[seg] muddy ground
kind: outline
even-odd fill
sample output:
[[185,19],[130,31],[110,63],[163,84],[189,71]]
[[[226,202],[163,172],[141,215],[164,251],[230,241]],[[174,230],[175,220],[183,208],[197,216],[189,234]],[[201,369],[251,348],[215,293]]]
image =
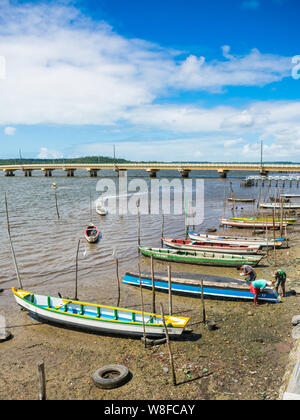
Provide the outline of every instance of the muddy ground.
[[[190,400],[194,399],[227,400],[277,400],[289,354],[293,346],[291,317],[300,313],[300,297],[291,293],[280,304],[261,304],[255,309],[250,302],[205,299],[206,319],[216,321],[217,329],[211,332],[202,321],[202,308],[200,299],[173,296],[174,313],[191,317],[189,325],[192,332],[171,343],[175,363],[177,386],[172,385],[167,344],[146,349],[140,339],[134,339],[104,336],[66,329],[38,322],[17,307],[9,290],[5,290],[0,299],[1,315],[6,316],[7,326],[14,339],[0,344],[0,399],[38,399],[37,362],[45,363],[47,399],[140,400],[148,399],[159,400]],[[290,234],[290,248],[276,251],[277,268],[285,269],[289,278],[287,290],[296,289],[300,286],[296,256],[300,256],[299,226],[294,226]],[[123,386],[114,390],[103,390],[94,386],[91,379],[93,371],[106,364],[121,364],[127,366],[132,374],[131,380]],[[273,257],[271,252],[264,266],[257,269],[258,278],[271,279]],[[139,290],[122,285],[122,295],[138,304],[140,300]],[[91,297],[99,295],[99,289],[89,287],[79,292],[82,300],[98,301]],[[167,294],[157,293],[157,308],[162,301],[166,312],[168,305]],[[147,310],[151,310],[151,292],[143,291]],[[218,269],[215,273],[237,277],[236,270],[231,272]],[[112,296],[111,303],[116,299]]]

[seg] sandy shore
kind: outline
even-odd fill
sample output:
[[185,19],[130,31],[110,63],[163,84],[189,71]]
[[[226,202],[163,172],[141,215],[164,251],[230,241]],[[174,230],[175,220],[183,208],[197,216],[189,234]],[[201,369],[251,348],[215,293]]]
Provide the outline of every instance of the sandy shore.
[[[140,339],[109,337],[61,328],[36,321],[16,305],[10,291],[6,290],[0,297],[1,315],[6,316],[7,328],[13,333],[13,339],[0,344],[0,399],[38,399],[37,363],[43,361],[45,365],[47,392],[47,399],[81,399],[116,400],[133,399],[176,400],[207,399],[218,400],[277,399],[286,370],[289,354],[293,346],[291,318],[300,313],[300,298],[290,292],[281,304],[262,304],[255,309],[250,302],[205,300],[207,319],[217,322],[218,330],[210,331],[202,322],[202,307],[199,299],[173,296],[174,313],[192,317],[189,326],[194,332],[182,336],[180,340],[171,342],[176,370],[177,386],[173,386],[170,372],[167,345],[159,345],[146,350]],[[277,268],[285,269],[289,279],[287,290],[299,290],[300,286],[296,256],[300,256],[299,224],[289,230],[289,248],[276,251]],[[127,384],[115,390],[102,390],[93,385],[91,377],[95,369],[108,364],[121,364],[128,367],[133,376]],[[140,301],[138,289],[122,286],[122,300],[131,300],[137,305]],[[80,293],[80,299],[95,301],[95,296],[99,296],[99,287],[85,287]],[[258,277],[270,279],[275,266],[268,265],[257,269]],[[167,309],[167,294],[157,293],[157,306],[161,301]],[[146,309],[151,310],[151,292],[144,291]],[[237,276],[236,270],[228,269],[222,275]],[[264,264],[273,263],[273,256],[271,252]],[[105,297],[113,303],[115,299],[115,292]],[[61,287],[61,291],[70,296],[70,291]],[[221,274],[222,269],[218,269],[215,274]]]

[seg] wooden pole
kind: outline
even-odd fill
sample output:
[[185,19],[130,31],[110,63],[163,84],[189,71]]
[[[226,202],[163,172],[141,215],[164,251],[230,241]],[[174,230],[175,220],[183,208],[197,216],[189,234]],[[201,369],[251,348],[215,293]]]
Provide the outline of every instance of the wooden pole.
[[10,245],[14,263],[16,273],[19,287],[19,289],[23,289],[23,288],[19,271],[15,254],[11,237],[8,210],[7,200],[6,193],[4,193],[5,199],[6,216],[7,222],[7,228]]
[[139,211],[140,203],[140,199],[138,199],[136,203],[137,208],[138,224],[138,234],[137,232],[138,238],[138,254],[140,254],[140,209]]
[[161,247],[163,247],[164,230],[164,213],[162,210],[162,218],[161,233]]
[[169,316],[172,316],[172,289],[171,284],[172,286],[171,279],[171,267],[172,266],[168,265],[168,284],[169,300]]
[[273,206],[272,212],[273,226],[273,233],[274,249],[274,263],[276,266],[276,253],[275,238],[275,210]]
[[162,304],[160,304],[162,321],[163,323],[165,332],[166,340],[168,348],[170,362],[172,373],[172,377],[173,385],[176,386],[176,376],[174,366],[173,357],[170,344],[169,336],[165,320],[164,312]]
[[117,307],[119,307],[120,303],[120,282],[119,277],[118,262],[118,258],[115,258],[116,270],[117,285],[118,287],[118,294]]
[[156,313],[155,302],[155,284],[154,267],[154,260],[152,254],[151,257],[151,269],[152,287],[152,312],[155,313]]
[[38,363],[37,367],[38,369],[38,376],[39,388],[39,392],[38,399],[41,400],[46,400],[46,385],[45,376],[44,363],[42,362],[43,363]]
[[141,275],[140,262],[138,262],[139,278],[140,293],[141,297],[142,314],[143,332],[144,342],[145,348],[147,347],[146,338],[145,324],[144,313],[144,306],[143,293],[141,279]]
[[56,209],[58,219],[59,221],[60,217],[58,207],[57,197],[56,192],[54,193],[55,197]]
[[280,202],[280,228],[281,238],[283,234],[283,200],[281,197]]
[[90,222],[92,225],[92,206],[91,193],[90,196]]
[[205,304],[204,300],[203,285],[203,279],[201,279],[201,299],[202,305],[203,321],[204,325],[206,322],[206,317]]
[[78,295],[77,297],[78,291],[78,259],[80,243],[80,238],[78,241],[76,256],[76,265],[75,282],[75,296],[74,300],[78,300]]

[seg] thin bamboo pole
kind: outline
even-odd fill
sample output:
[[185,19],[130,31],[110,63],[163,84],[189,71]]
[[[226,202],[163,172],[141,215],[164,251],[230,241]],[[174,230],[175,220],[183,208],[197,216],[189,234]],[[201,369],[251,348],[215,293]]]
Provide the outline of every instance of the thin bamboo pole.
[[118,259],[119,258],[115,258],[116,270],[116,276],[117,282],[118,292],[117,307],[119,307],[120,303],[120,284],[119,275],[119,271],[118,266],[119,268]]
[[75,296],[74,300],[78,300],[78,258],[79,254],[80,242],[81,241],[79,238],[78,242],[76,256],[76,265],[75,282]]
[[151,257],[151,269],[152,287],[152,312],[155,313],[156,313],[155,306],[155,284],[154,267],[154,260],[152,254]]
[[169,316],[172,316],[172,289],[171,284],[172,286],[171,279],[171,267],[172,266],[168,265],[168,287],[169,303]]
[[141,297],[142,315],[143,331],[143,335],[145,348],[147,347],[146,338],[145,322],[144,315],[144,306],[143,293],[141,279],[141,275],[140,262],[138,262],[139,280],[140,293]]
[[273,227],[273,233],[274,249],[274,263],[276,266],[276,253],[275,238],[275,210],[273,207],[272,211]]
[[6,193],[4,193],[5,201],[6,214],[7,224],[7,228],[10,245],[13,259],[16,273],[19,287],[19,289],[23,289],[23,288],[19,271],[16,258],[12,241],[11,237],[10,228],[9,218],[7,200]]
[[203,321],[204,325],[206,322],[206,317],[205,304],[204,300],[203,285],[203,279],[201,279],[201,297],[202,307]]
[[42,362],[37,365],[38,370],[37,374],[38,373],[39,390],[38,399],[41,400],[46,400],[46,387],[45,374],[44,363]]
[[56,192],[54,194],[55,197],[56,209],[58,220],[60,219],[60,216],[58,208],[58,204]]
[[169,336],[165,320],[165,317],[163,307],[160,303],[162,321],[164,326],[165,333],[167,345],[168,347],[169,357],[172,373],[172,377],[173,385],[176,386],[176,377],[173,359],[173,357],[170,344]]
[[162,210],[162,218],[161,233],[161,247],[163,247],[163,243],[164,231],[164,213]]
[[137,237],[138,245],[138,253],[140,256],[140,209],[139,211],[140,203],[140,199],[138,199],[136,203],[137,210],[138,226],[138,230],[137,234],[138,238]]

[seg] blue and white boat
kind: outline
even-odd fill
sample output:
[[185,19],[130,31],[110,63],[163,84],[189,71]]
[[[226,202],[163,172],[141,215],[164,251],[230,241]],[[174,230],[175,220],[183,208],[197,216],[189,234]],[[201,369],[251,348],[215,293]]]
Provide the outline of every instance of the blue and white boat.
[[[184,295],[192,297],[201,297],[201,279],[203,279],[203,293],[204,297],[208,297],[234,299],[253,300],[254,296],[250,290],[250,286],[244,281],[228,278],[203,274],[194,275],[189,273],[186,273],[182,276],[176,273],[176,277],[172,276],[171,285],[172,293]],[[281,298],[274,288],[270,287],[266,287],[263,293],[259,293],[258,300],[275,303],[280,302]],[[168,281],[168,277],[163,273],[156,273],[155,275],[154,282],[155,290],[168,292],[169,288]],[[122,280],[124,284],[139,286],[140,284],[139,274],[127,272]],[[152,289],[152,279],[150,274],[141,274],[141,283],[142,287]]]

